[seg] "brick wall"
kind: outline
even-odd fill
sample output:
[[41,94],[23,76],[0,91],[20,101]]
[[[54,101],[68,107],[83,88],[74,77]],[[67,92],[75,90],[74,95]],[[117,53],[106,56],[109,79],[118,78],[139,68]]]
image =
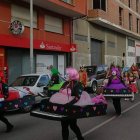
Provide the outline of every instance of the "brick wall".
[[[93,9],[88,11],[88,16],[94,18],[100,17],[114,24],[119,25],[119,8],[120,6],[123,10],[123,23],[121,27],[126,29],[129,30],[129,13],[132,14],[132,28],[131,32],[132,30],[135,34],[137,31],[137,25],[136,27],[137,23],[137,18],[140,19],[140,13],[139,15],[136,11],[136,1],[134,0],[130,1],[133,3],[131,3],[131,7],[129,9],[128,4],[128,0],[108,0],[107,2],[107,6],[105,7],[107,7],[106,11],[105,11],[98,9]],[[139,8],[140,6],[140,1],[139,3]],[[140,9],[138,9],[139,10],[140,12]]]

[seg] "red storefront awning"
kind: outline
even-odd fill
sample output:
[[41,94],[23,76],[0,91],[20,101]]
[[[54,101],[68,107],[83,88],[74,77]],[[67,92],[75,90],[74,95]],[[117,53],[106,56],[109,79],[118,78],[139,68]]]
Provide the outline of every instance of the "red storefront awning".
[[[75,52],[77,51],[76,46],[76,44],[65,44],[61,43],[49,42],[42,40],[34,40],[33,45],[34,43],[34,49],[44,50],[53,51],[68,52]],[[24,38],[20,36],[6,35],[0,35],[0,46],[16,47],[21,48],[30,48],[30,39],[28,38]]]

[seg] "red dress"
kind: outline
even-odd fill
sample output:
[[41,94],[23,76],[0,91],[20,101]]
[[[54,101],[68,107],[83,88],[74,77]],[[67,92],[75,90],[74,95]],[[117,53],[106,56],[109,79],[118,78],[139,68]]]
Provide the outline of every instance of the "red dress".
[[137,93],[138,91],[136,84],[136,80],[133,76],[133,78],[128,78],[129,80],[129,86],[131,89],[133,93]]

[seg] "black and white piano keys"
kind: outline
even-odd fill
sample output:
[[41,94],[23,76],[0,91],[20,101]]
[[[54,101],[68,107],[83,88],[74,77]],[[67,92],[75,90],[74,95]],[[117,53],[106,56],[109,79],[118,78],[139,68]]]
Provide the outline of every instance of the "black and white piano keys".
[[121,98],[132,98],[133,96],[133,95],[130,89],[121,89],[120,91],[112,89],[104,89],[103,92],[104,97],[108,97],[113,98],[113,97],[118,98],[116,97]]
[[126,98],[132,98],[134,96],[131,94],[103,94],[105,98],[106,97],[113,97]]
[[59,121],[60,120],[64,120],[68,119],[68,116],[56,114],[55,113],[51,113],[38,110],[34,111],[31,111],[30,115],[36,117],[44,119],[55,120]]

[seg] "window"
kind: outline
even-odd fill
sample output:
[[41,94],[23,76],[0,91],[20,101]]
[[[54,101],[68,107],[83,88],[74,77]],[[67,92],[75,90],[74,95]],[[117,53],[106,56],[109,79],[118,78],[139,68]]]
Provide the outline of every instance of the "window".
[[73,0],[61,0],[64,2],[71,4],[73,4]]
[[137,33],[139,33],[139,27],[140,23],[138,17],[137,19],[136,23],[137,21],[136,25]]
[[100,67],[97,68],[97,73],[100,73],[104,71],[103,67],[98,66]]
[[128,39],[128,46],[135,47],[135,41],[131,39]]
[[139,0],[136,0],[136,12],[139,13],[139,9],[138,11],[139,7]]
[[[14,5],[12,5],[11,8],[11,16],[12,14],[11,22],[15,20],[18,20],[24,24],[24,26],[30,27],[30,10],[26,8],[20,6]],[[37,14],[34,10],[33,15],[33,27],[36,28],[37,28]]]
[[128,0],[128,6],[130,9],[131,5],[131,0]]
[[135,62],[140,63],[140,56],[137,56],[136,59],[137,61]]
[[100,9],[106,11],[106,0],[93,0],[93,9]]
[[39,77],[40,76],[20,76],[22,77],[18,77],[10,86],[34,86]]
[[123,23],[123,10],[120,6],[119,9],[119,25],[121,25],[122,27]]
[[57,33],[61,33],[62,35],[63,31],[63,22],[61,18],[54,17],[49,15],[46,15],[45,18],[45,30],[48,31]]
[[44,86],[48,85],[49,81],[50,80],[48,76],[41,76],[41,77],[38,83],[40,84],[38,85]]
[[132,14],[129,13],[129,30],[132,30]]

